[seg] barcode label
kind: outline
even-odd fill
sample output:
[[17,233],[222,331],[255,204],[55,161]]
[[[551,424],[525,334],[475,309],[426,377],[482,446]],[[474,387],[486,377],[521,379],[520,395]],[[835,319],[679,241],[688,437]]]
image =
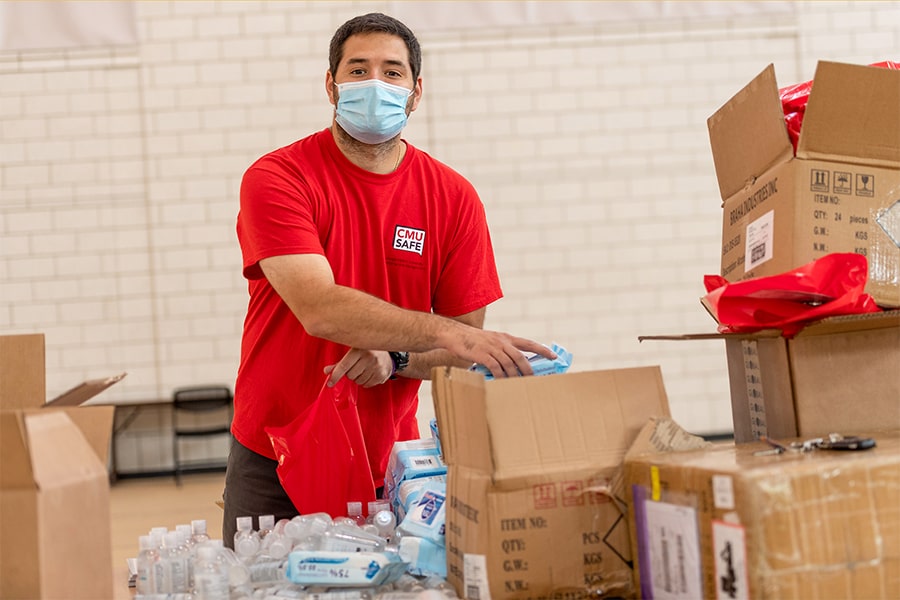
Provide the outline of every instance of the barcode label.
[[745,273],[751,270],[773,258],[774,252],[774,211],[769,211],[748,225],[746,229],[745,258]]
[[464,584],[467,600],[490,600],[491,597],[488,582],[486,560],[486,556],[466,553],[463,558]]

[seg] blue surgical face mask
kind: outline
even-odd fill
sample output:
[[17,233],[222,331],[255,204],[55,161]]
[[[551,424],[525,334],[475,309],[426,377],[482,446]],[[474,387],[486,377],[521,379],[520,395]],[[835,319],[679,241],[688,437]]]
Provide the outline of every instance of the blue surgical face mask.
[[379,144],[397,136],[407,122],[406,106],[408,98],[414,92],[403,87],[392,85],[377,79],[337,84],[338,98],[336,109],[336,122],[354,139],[367,144]]

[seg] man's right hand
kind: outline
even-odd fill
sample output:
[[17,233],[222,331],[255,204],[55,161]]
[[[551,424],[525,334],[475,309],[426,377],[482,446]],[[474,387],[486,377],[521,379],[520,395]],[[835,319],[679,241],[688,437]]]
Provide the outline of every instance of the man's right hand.
[[538,342],[504,333],[461,326],[458,331],[453,331],[450,339],[445,346],[450,353],[462,359],[482,365],[488,369],[495,378],[511,377],[532,375],[533,371],[525,353],[534,353],[551,360],[556,359],[557,355],[549,348]]

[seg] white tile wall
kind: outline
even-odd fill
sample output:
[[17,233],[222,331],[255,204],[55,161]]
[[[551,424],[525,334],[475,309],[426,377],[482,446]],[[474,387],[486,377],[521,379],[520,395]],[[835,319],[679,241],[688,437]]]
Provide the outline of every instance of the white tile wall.
[[[425,97],[404,137],[471,178],[486,204],[506,297],[489,310],[487,327],[564,345],[575,354],[574,370],[661,364],[674,417],[693,432],[729,431],[730,411],[723,347],[715,342],[637,342],[638,335],[712,330],[712,323],[699,304],[703,275],[718,270],[720,206],[704,120],[771,61],[782,84],[811,79],[818,59],[865,63],[896,58],[900,13],[897,2],[799,2],[779,11],[642,21],[595,20],[554,26],[423,31]],[[328,42],[335,28],[350,16],[385,7],[377,2],[138,2],[138,47],[0,54],[0,331],[47,333],[48,394],[57,394],[79,380],[128,370],[130,376],[104,394],[116,399],[163,398],[177,385],[234,381],[246,295],[234,230],[238,187],[243,170],[260,154],[328,125],[331,116],[323,88]],[[132,441],[131,460],[146,467],[148,448]],[[391,3],[401,17],[422,7],[414,3]],[[422,393],[423,426],[431,415],[428,385]],[[603,11],[612,8],[598,1],[578,9]]]

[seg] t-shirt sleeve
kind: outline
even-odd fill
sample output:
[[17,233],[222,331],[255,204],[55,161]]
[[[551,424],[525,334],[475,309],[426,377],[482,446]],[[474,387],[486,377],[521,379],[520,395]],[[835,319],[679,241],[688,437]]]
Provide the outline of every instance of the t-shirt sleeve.
[[484,207],[474,188],[468,181],[462,180],[459,188],[458,219],[454,234],[447,250],[446,259],[436,286],[432,303],[434,312],[449,317],[459,316],[486,306],[502,297],[502,293]]
[[240,191],[240,209],[237,222],[237,232],[242,254],[244,276],[248,279],[257,279],[263,277],[258,261],[268,257],[291,254],[324,254],[313,216],[314,201],[312,192],[304,179],[296,173],[289,174],[277,158],[269,156],[259,160],[246,171],[242,179]]

